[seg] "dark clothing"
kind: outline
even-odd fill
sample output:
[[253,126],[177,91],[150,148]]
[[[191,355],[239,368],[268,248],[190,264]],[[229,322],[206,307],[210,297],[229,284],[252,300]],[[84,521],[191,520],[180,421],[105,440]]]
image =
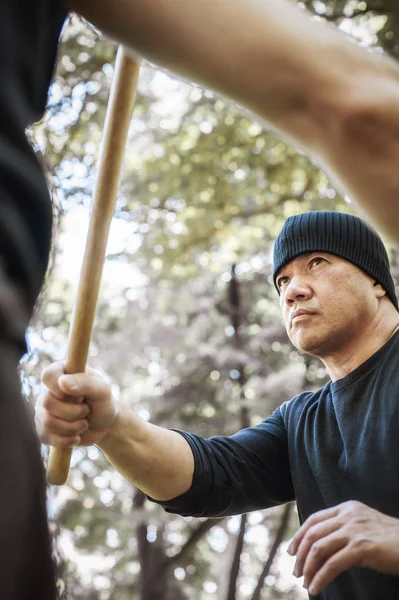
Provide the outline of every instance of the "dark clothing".
[[21,397],[20,384],[17,368],[28,319],[25,300],[0,270],[0,544],[2,550],[0,564],[0,597],[5,600],[56,600],[55,572],[51,552],[51,543],[48,528],[46,510],[46,487],[44,471],[40,453],[40,448],[31,413],[25,400]]
[[0,462],[0,541],[2,552],[0,563],[0,597],[5,600],[53,600],[57,597],[46,511],[46,487],[39,443],[28,406],[21,396],[17,366],[24,343],[24,334],[44,278],[50,249],[52,222],[52,212],[49,194],[42,170],[25,136],[25,128],[43,115],[54,64],[59,35],[67,13],[60,0],[0,0]]
[[[206,440],[192,434],[182,433],[191,446],[195,459],[195,472],[192,487],[187,493],[163,505],[167,511],[188,515],[213,517],[238,513],[269,507],[296,499],[301,522],[315,512],[349,500],[357,500],[386,514],[399,518],[399,454],[398,450],[399,430],[399,331],[390,341],[358,368],[343,379],[327,385],[315,393],[303,393],[283,405],[258,426],[244,430],[231,437],[216,437]],[[364,569],[352,569],[337,578],[320,597],[326,600],[397,600],[399,596],[399,578]]]
[[0,0],[0,217],[0,256],[10,277],[23,287],[31,309],[42,285],[48,261],[51,240],[52,212],[48,189],[40,165],[25,136],[25,127],[43,116],[55,62],[58,40],[67,12],[61,0],[33,0],[29,2],[22,0]]

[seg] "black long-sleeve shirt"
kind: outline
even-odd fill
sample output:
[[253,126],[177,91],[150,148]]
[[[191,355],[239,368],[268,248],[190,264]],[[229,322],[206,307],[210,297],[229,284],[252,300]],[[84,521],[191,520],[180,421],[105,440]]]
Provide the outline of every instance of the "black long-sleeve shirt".
[[[297,502],[301,523],[314,512],[351,500],[356,500],[399,519],[399,331],[381,349],[345,378],[328,384],[316,393],[303,393],[284,404],[258,426],[243,430],[230,437],[213,437],[207,440],[189,433],[181,432],[190,445],[195,459],[195,471],[191,490],[172,501],[161,503],[167,511],[184,515],[216,517],[266,508],[293,500]],[[354,568],[340,575],[319,598],[325,600],[399,600],[399,577],[390,576],[366,569]]]
[[11,278],[22,286],[31,308],[41,287],[46,269],[50,250],[52,226],[52,209],[48,188],[40,165],[25,136],[25,128],[42,117],[46,104],[48,91],[55,64],[58,40],[67,12],[62,0],[0,0],[0,259]]
[[0,537],[2,550],[0,572],[0,597],[5,600],[55,600],[57,594],[54,568],[46,518],[45,483],[37,439],[23,401],[19,394],[13,345],[20,337],[19,327],[24,324],[23,311],[15,302],[15,313],[10,320],[10,331],[4,321],[9,298],[20,298],[11,285],[7,294],[8,281],[3,276],[3,269],[23,292],[27,307],[32,308],[43,281],[49,254],[52,225],[52,208],[43,172],[25,136],[25,127],[43,115],[55,57],[59,34],[67,12],[60,0],[0,0],[0,260],[2,304],[1,325],[0,420],[1,459],[0,464]]

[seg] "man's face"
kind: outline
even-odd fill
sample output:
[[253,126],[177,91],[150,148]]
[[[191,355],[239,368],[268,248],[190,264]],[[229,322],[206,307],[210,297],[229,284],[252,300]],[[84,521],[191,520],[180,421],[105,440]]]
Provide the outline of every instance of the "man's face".
[[284,321],[289,338],[296,348],[316,356],[322,357],[341,350],[349,343],[354,341],[372,321],[378,309],[378,298],[385,294],[382,288],[374,285],[374,281],[354,265],[346,260],[325,252],[313,252],[299,255],[284,267],[277,276],[276,283],[280,293],[280,302]]

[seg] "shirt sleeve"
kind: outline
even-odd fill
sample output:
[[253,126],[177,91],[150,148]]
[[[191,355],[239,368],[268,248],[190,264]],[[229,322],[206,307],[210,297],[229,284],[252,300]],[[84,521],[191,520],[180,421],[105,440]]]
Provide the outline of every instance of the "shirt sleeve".
[[244,429],[229,437],[216,436],[208,439],[186,432],[178,431],[187,441],[193,453],[195,464],[192,486],[185,494],[168,501],[158,502],[167,512],[180,514],[184,516],[207,517],[222,517],[267,508],[295,500],[288,456],[287,434],[281,413],[278,408],[273,414],[256,427]]

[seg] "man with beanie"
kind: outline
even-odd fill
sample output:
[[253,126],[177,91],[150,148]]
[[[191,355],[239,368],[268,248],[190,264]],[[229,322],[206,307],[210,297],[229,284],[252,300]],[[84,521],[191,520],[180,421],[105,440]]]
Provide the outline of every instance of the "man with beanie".
[[[200,517],[227,516],[296,501],[302,525],[291,543],[290,552],[297,555],[295,574],[304,577],[309,593],[321,600],[387,600],[399,597],[399,457],[397,449],[399,414],[398,388],[399,356],[399,320],[398,305],[386,251],[379,236],[361,219],[346,214],[327,212],[311,212],[289,218],[278,237],[274,249],[274,279],[288,336],[296,348],[321,358],[332,380],[316,393],[303,393],[282,405],[258,426],[245,429],[230,437],[218,436],[207,439],[187,432],[166,430],[141,420],[134,412],[113,400],[109,385],[95,372],[70,376],[63,375],[63,365],[56,362],[42,376],[47,389],[40,400],[37,411],[37,426],[42,442],[61,447],[96,444],[121,473],[169,512]],[[82,406],[65,402],[68,396],[84,396],[86,401]]]

